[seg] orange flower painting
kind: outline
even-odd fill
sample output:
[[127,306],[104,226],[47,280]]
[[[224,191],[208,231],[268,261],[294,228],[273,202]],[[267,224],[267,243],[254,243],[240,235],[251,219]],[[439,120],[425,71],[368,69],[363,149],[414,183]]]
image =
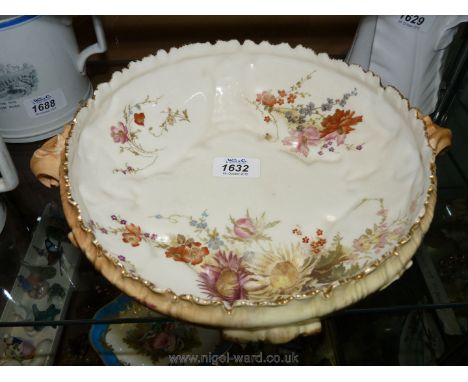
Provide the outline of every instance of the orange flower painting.
[[191,239],[186,240],[182,235],[179,235],[177,239],[178,245],[168,248],[165,253],[166,257],[171,258],[176,261],[184,262],[185,263],[189,263],[192,265],[197,265],[199,264],[204,260],[202,259],[210,253],[207,247],[202,247],[202,244],[200,242],[196,242]]
[[135,113],[134,116],[134,121],[137,125],[144,126],[145,116],[145,114],[143,113]]
[[336,132],[341,135],[344,134],[348,134],[356,129],[350,127],[359,124],[363,120],[362,116],[358,116],[354,117],[355,113],[354,111],[337,109],[334,114],[326,117],[320,124],[325,128],[321,132],[321,137],[324,137],[332,133]]
[[[251,102],[262,115],[263,121],[269,125],[265,126],[269,130],[264,136],[268,141],[275,142],[279,141],[285,146],[289,146],[291,152],[307,157],[312,153],[319,156],[328,155],[335,155],[343,151],[343,147],[346,151],[362,151],[365,142],[353,143],[345,142],[349,134],[356,130],[356,126],[363,122],[363,115],[356,115],[356,111],[343,109],[350,98],[359,94],[356,88],[349,92],[345,93],[340,97],[328,97],[318,104],[309,99],[313,96],[304,89],[306,82],[312,79],[312,74],[308,74],[295,83],[287,91],[283,88],[276,91],[276,98],[270,90],[257,93],[255,101]],[[281,134],[285,125],[287,134]],[[272,138],[276,135],[276,139]]]
[[142,239],[142,233],[141,228],[137,225],[136,225],[132,223],[125,226],[125,230],[122,234],[122,240],[126,243],[132,244],[130,245],[134,247],[140,246],[139,245],[139,244]]

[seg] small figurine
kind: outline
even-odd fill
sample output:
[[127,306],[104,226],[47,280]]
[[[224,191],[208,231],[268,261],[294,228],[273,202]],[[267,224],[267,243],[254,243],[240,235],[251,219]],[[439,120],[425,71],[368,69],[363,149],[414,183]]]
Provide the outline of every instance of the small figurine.
[[46,280],[42,280],[42,279],[31,273],[27,278],[22,275],[18,275],[18,281],[20,286],[23,290],[27,292],[28,296],[34,299],[40,299],[44,297],[47,293],[49,289],[49,284]]
[[29,297],[36,299],[40,299],[44,297],[47,293],[49,288],[49,283],[45,280],[51,279],[56,276],[57,270],[53,267],[47,267],[35,266],[24,263],[22,264],[29,270],[30,274],[26,277],[23,275],[18,275],[18,281],[21,288],[28,293]]
[[63,287],[59,284],[58,283],[54,283],[49,289],[48,294],[48,302],[50,303],[55,299],[57,298],[62,299],[65,297],[65,291]]
[[[54,319],[56,315],[60,313],[60,309],[57,309],[55,305],[53,304],[49,305],[49,306],[46,310],[42,311],[39,310],[36,304],[32,304],[32,309],[34,317],[34,321],[50,321]],[[45,327],[41,326],[34,326],[35,331],[39,331],[41,330]]]
[[39,256],[46,257],[49,266],[54,265],[61,260],[63,253],[63,248],[60,241],[56,245],[47,237],[45,240],[45,249],[37,247],[33,245],[33,247]]
[[36,348],[31,342],[20,337],[5,335],[3,339],[2,343],[0,343],[0,361],[11,359],[21,362],[25,360],[29,360],[34,358],[36,352]]
[[23,262],[24,267],[25,267],[30,271],[31,275],[33,275],[38,278],[45,280],[55,277],[57,272],[55,268],[50,266],[39,266],[31,265],[27,263]]

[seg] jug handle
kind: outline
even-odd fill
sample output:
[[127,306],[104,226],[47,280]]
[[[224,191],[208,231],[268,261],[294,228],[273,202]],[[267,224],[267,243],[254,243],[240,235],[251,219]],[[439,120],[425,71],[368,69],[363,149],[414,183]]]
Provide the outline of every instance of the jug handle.
[[103,28],[100,18],[97,16],[92,16],[93,23],[94,29],[96,35],[97,41],[95,44],[89,46],[82,51],[78,56],[76,65],[79,72],[84,75],[85,73],[85,63],[89,56],[93,55],[93,54],[105,52],[107,48],[107,45]]
[[0,136],[0,171],[1,175],[0,180],[0,192],[4,192],[9,191],[13,189],[17,186],[19,182],[18,175],[10,155],[6,146],[2,138]]

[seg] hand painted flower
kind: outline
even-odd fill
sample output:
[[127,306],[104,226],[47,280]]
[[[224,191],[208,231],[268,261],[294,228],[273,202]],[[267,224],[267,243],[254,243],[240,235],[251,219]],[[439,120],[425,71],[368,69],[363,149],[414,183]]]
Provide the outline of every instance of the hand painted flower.
[[294,147],[296,152],[300,153],[306,157],[308,156],[309,152],[309,146],[314,146],[320,143],[320,134],[316,128],[312,127],[308,127],[301,130],[290,130],[290,135],[282,140],[282,143],[285,145]]
[[262,93],[257,94],[257,99],[256,97],[257,102],[261,102],[263,105],[271,107],[275,105],[276,101],[277,101],[275,96],[271,93],[267,91],[263,91]]
[[297,96],[293,94],[289,94],[287,98],[288,103],[292,103],[291,104],[295,102],[295,100],[297,97]]
[[386,246],[392,243],[401,239],[404,233],[402,227],[398,227],[393,230],[390,230],[386,228],[380,232],[376,233],[376,236],[374,245],[374,249],[382,249]]
[[255,284],[249,288],[249,299],[254,300],[271,300],[278,297],[292,295],[300,292],[306,281],[310,278],[311,266],[312,262],[306,262],[305,260],[308,256],[302,250],[299,245],[294,245],[289,247],[270,248],[262,253],[257,254],[253,261],[249,262],[249,267],[255,278]]
[[384,208],[380,209],[377,213],[377,216],[380,216],[386,218],[388,215],[388,210]]
[[122,239],[125,243],[129,243],[130,244],[134,247],[139,246],[139,244],[142,239],[142,232],[140,227],[139,226],[132,223],[125,226],[125,230],[122,234]]
[[177,339],[173,334],[165,333],[167,332],[162,332],[158,334],[157,334],[153,340],[152,343],[152,347],[156,350],[161,350],[167,352],[171,352],[175,351],[177,343]]
[[235,221],[233,230],[236,236],[241,239],[248,239],[254,237],[257,232],[257,230],[255,225],[250,218],[241,218]]
[[165,253],[166,257],[171,258],[176,261],[188,263],[192,265],[197,265],[199,264],[204,260],[202,259],[210,253],[207,247],[202,247],[202,244],[199,242],[188,241],[187,243],[177,246],[169,248]]
[[112,125],[111,130],[111,135],[115,143],[125,143],[129,140],[127,127],[121,122],[119,122],[117,127]]
[[145,114],[143,113],[135,113],[134,116],[134,122],[139,125],[142,126],[144,126],[145,116]]
[[398,227],[388,233],[387,239],[389,243],[392,242],[394,242],[400,240],[404,235],[404,231],[402,227]]
[[324,118],[321,124],[324,128],[320,133],[320,138],[331,139],[336,139],[338,145],[344,143],[346,135],[355,130],[356,129],[350,127],[362,122],[362,116],[358,116],[354,117],[355,111],[337,109],[333,115],[330,115]]
[[371,248],[373,244],[373,242],[371,238],[367,235],[361,235],[359,238],[354,240],[353,243],[353,248],[359,253],[363,253],[368,252]]
[[207,264],[202,266],[204,271],[199,274],[199,286],[208,296],[222,300],[232,304],[237,300],[246,299],[247,295],[245,288],[246,283],[250,280],[251,273],[243,266],[243,258],[231,252],[227,254],[223,251],[218,251],[214,258],[214,264]]

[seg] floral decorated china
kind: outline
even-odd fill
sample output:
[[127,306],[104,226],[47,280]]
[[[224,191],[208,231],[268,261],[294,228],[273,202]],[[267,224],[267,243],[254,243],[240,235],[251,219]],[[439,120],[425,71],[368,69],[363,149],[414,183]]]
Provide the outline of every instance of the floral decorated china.
[[[49,365],[53,363],[62,332],[62,326],[45,326],[40,324],[41,321],[60,320],[64,318],[74,286],[81,252],[66,240],[66,224],[62,216],[60,207],[53,202],[46,206],[27,250],[22,261],[16,279],[11,288],[2,290],[3,294],[7,299],[4,309],[0,313],[0,323],[19,323],[23,322],[36,323],[30,326],[14,325],[0,328],[0,365]],[[56,257],[60,252],[60,258]]]
[[222,340],[220,331],[191,325],[158,314],[125,295],[121,295],[99,310],[93,318],[97,320],[101,320],[149,317],[154,317],[154,322],[118,324],[114,325],[102,324],[93,325],[90,331],[90,342],[103,361],[107,365],[131,365],[135,366],[158,365],[205,364],[202,355],[219,355],[227,351],[232,344]]
[[435,193],[435,152],[443,148],[429,145],[428,134],[441,132],[421,119],[395,89],[381,87],[378,76],[298,46],[230,42],[191,45],[148,57],[115,74],[110,82],[99,86],[93,98],[77,115],[67,141],[60,180],[64,207],[76,241],[103,274],[129,294],[162,313],[198,323],[226,327],[225,335],[238,340],[263,339],[280,342],[321,329],[318,317],[349,304],[390,283],[404,271],[431,220]]
[[13,336],[5,333],[0,340],[0,366],[20,366],[24,365],[33,366],[43,365],[44,358],[49,358],[49,352],[53,341],[49,338],[38,340],[33,340],[30,338],[26,338],[17,336]]

